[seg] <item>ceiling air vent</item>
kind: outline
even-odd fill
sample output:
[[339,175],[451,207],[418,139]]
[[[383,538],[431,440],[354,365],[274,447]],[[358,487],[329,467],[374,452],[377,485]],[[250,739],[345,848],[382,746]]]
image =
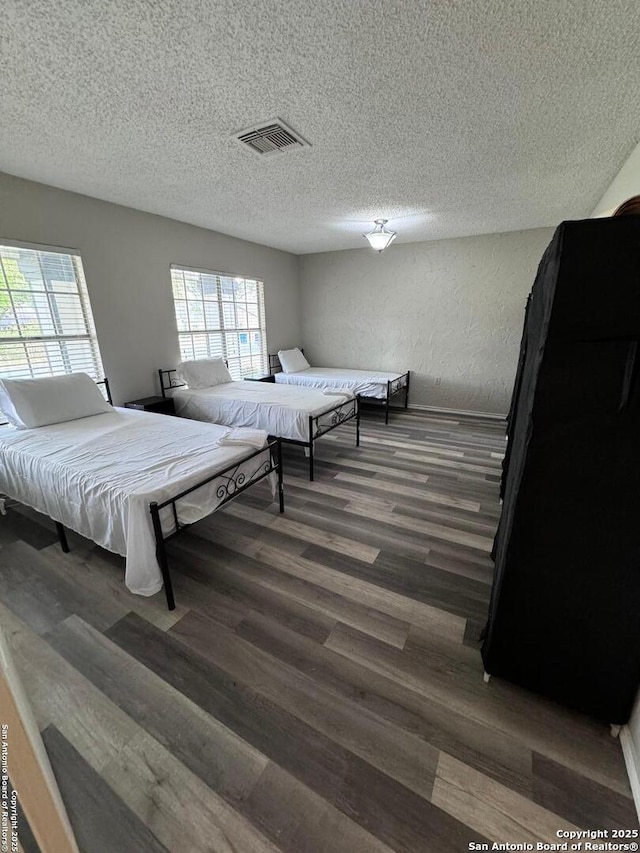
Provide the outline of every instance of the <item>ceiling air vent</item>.
[[307,148],[311,145],[292,129],[279,119],[275,119],[234,134],[234,138],[239,142],[261,156],[267,156],[303,148]]

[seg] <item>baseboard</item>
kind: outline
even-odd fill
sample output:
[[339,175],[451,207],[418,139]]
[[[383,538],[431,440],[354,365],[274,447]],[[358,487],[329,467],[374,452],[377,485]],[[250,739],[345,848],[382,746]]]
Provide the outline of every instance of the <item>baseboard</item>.
[[423,405],[410,403],[409,409],[415,409],[423,411],[430,411],[455,416],[459,416],[474,417],[484,419],[492,419],[500,421],[506,421],[506,416],[502,414],[488,412],[470,411]]
[[619,736],[625,761],[634,801],[639,820],[640,820],[640,757],[637,752],[628,724],[622,727]]

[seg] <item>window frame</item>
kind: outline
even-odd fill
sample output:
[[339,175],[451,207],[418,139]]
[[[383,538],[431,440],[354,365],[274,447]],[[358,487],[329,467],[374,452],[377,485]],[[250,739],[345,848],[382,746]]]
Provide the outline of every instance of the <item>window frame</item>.
[[[173,307],[181,359],[186,361],[201,358],[211,358],[220,357],[226,362],[233,377],[239,379],[257,372],[268,373],[268,352],[264,280],[257,276],[246,276],[235,273],[206,269],[183,264],[170,263],[170,282]],[[216,278],[216,298],[205,299],[201,281],[199,299],[187,298],[185,273]],[[223,299],[222,279],[255,283],[257,296],[257,302],[237,299],[235,292],[233,300]],[[226,333],[249,334],[259,333],[261,338],[261,351],[257,353],[253,352],[253,342],[249,339],[250,352],[243,354],[239,351],[240,343],[238,339],[238,354],[229,351]],[[237,305],[244,306],[257,305],[258,326],[249,326],[247,313],[247,326],[238,325]],[[200,314],[204,321],[201,327],[193,325],[189,311],[189,302],[197,302],[201,307]],[[218,313],[218,325],[214,328],[206,325],[207,305],[215,305]],[[179,303],[185,304],[188,329],[180,329],[177,308]],[[182,282],[185,288],[185,297],[176,296],[174,275],[182,273]],[[224,305],[233,305],[235,321],[233,326],[226,326]],[[194,338],[199,335],[206,338],[206,353],[195,355],[196,345]],[[184,338],[191,340],[190,350],[194,355],[185,354]],[[220,346],[214,352],[211,346],[211,336],[218,338]],[[250,366],[242,367],[247,358],[251,362]],[[257,368],[254,363],[259,359],[260,364]]]
[[[3,280],[8,286],[1,291],[7,293],[14,317],[18,322],[18,335],[6,337],[0,329],[0,354],[7,348],[22,344],[25,361],[22,375],[16,376],[20,369],[5,372],[0,359],[0,378],[44,378],[48,376],[67,375],[74,372],[87,372],[96,381],[104,379],[104,370],[81,253],[77,249],[28,242],[7,238],[0,238],[0,249],[23,250],[37,253],[37,261],[44,286],[42,291],[9,287],[4,255],[0,250],[0,270]],[[21,330],[19,316],[14,299],[16,293],[34,294],[41,292],[46,294],[49,319],[56,334],[24,335]],[[44,270],[41,257],[42,253],[62,255],[69,259],[73,272],[73,283],[76,289],[67,293],[57,293],[46,286],[48,277]],[[85,331],[80,334],[64,334],[58,306],[51,300],[55,295],[77,297]],[[29,351],[29,344],[50,344],[58,344],[60,348],[60,362],[66,366],[64,370],[53,369],[48,355],[49,371],[43,369],[33,363]],[[91,367],[81,368],[73,366],[68,353],[63,352],[63,343],[85,341],[89,347]]]

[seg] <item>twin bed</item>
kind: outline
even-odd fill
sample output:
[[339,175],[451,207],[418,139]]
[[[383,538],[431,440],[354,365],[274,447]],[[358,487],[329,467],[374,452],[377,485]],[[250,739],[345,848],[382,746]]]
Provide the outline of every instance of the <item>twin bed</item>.
[[404,410],[408,407],[410,372],[402,374],[397,373],[344,368],[330,368],[312,367],[304,356],[303,350],[295,348],[268,355],[269,370],[276,384],[310,388],[326,391],[341,389],[367,401],[378,401],[383,404],[385,411],[385,424],[388,424],[392,398],[401,395]]
[[[74,407],[63,387],[53,411],[22,404],[12,409],[8,396],[21,381],[0,381],[0,406],[17,429],[0,428],[0,493],[47,515],[55,521],[63,550],[68,550],[65,526],[126,558],[125,583],[132,592],[149,597],[164,587],[169,610],[175,605],[165,544],[188,526],[200,520],[264,478],[271,477],[273,489],[278,493],[280,513],[284,511],[280,441],[268,441],[266,432],[230,428],[102,405],[87,384],[93,381],[81,374],[44,380],[23,380],[21,384],[51,383],[60,390],[66,380],[83,377],[71,391],[76,397],[83,394],[89,405]],[[64,411],[79,416],[58,421]],[[30,396],[38,388],[28,387]]]
[[271,383],[247,381],[233,381],[217,367],[210,373],[202,368],[206,360],[202,360],[195,374],[187,361],[178,369],[159,370],[160,385],[163,397],[171,390],[177,414],[184,418],[233,426],[251,426],[279,438],[284,442],[304,447],[308,455],[310,480],[314,480],[314,460],[315,442],[330,431],[353,420],[356,428],[356,447],[360,441],[360,411],[358,398],[349,390],[324,390],[282,386]]

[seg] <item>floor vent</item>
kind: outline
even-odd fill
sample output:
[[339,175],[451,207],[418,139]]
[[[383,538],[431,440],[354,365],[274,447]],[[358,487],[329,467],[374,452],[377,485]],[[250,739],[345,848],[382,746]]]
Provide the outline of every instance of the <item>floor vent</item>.
[[279,119],[275,119],[240,132],[234,136],[237,141],[261,156],[267,156],[303,148],[307,148],[311,145],[292,129]]

